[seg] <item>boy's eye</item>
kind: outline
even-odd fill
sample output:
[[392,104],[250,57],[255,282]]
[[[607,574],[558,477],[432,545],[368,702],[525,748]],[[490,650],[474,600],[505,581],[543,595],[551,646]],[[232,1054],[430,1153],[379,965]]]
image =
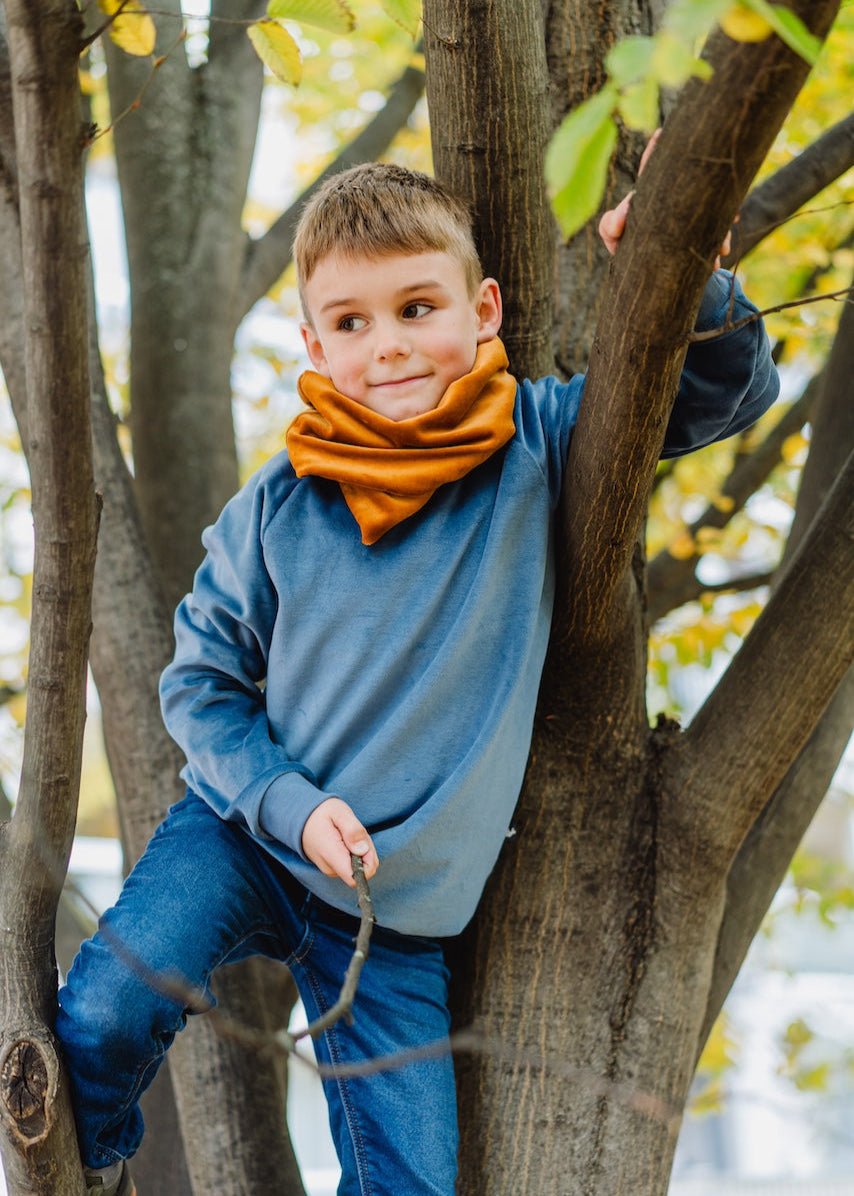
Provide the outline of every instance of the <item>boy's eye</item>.
[[416,319],[426,314],[433,309],[430,304],[424,303],[410,303],[403,310],[402,315],[404,319]]
[[338,329],[345,332],[352,332],[360,330],[364,326],[366,322],[363,318],[354,316],[348,316],[341,319],[338,324]]

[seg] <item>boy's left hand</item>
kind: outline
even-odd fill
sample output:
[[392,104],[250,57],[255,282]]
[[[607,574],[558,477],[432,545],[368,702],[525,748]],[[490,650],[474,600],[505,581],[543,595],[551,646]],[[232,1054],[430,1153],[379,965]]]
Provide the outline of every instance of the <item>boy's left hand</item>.
[[370,837],[364,827],[348,804],[335,796],[326,799],[314,810],[305,823],[302,835],[302,847],[306,856],[321,872],[330,877],[338,877],[351,887],[355,887],[352,871],[351,853],[361,856],[366,878],[370,879],[378,868],[378,857]]
[[[616,207],[605,212],[599,222],[598,231],[608,251],[613,255],[624,233],[629,209],[634,192],[630,191]],[[638,174],[640,176],[655,148],[661,134],[660,128],[651,137],[645,148],[640,162]],[[728,231],[721,249],[721,254],[716,258],[715,269],[720,268],[721,256],[727,256],[731,248],[731,235]]]

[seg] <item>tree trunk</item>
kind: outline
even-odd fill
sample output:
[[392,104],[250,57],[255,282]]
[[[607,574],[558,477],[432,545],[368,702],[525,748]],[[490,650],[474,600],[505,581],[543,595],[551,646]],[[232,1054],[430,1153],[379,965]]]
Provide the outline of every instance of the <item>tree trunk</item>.
[[[526,784],[515,820],[516,834],[506,846],[465,942],[455,1015],[482,1036],[482,1048],[460,1062],[461,1192],[479,1196],[560,1193],[609,1196],[618,1191],[664,1196],[706,1009],[729,868],[739,844],[710,833],[708,794],[690,789],[699,757],[673,727],[648,732],[644,711],[643,569],[636,546],[685,343],[717,245],[805,74],[805,67],[772,39],[761,52],[719,39],[710,46],[716,72],[711,84],[687,88],[636,196],[637,258],[630,227],[612,272],[569,463],[561,530],[562,576]],[[428,92],[434,122],[444,127],[445,106],[478,94],[468,71],[433,87],[428,56]],[[826,32],[836,5],[799,7],[819,34]],[[653,242],[673,247],[667,257],[655,250],[655,289],[648,287]],[[515,144],[496,163],[492,187],[501,189],[501,165],[514,162]],[[709,160],[727,161],[727,178],[710,176]],[[769,657],[759,636],[753,657]],[[677,197],[669,180],[681,178]]]
[[553,281],[554,223],[546,199],[543,162],[550,129],[544,35],[539,0],[500,0],[484,8],[451,0],[428,0],[424,5],[425,52],[431,111],[431,134],[436,174],[472,202],[484,271],[501,283],[504,300],[503,337],[513,369],[520,377],[537,377],[552,370],[551,323]]
[[24,273],[24,325],[26,332],[26,383],[30,399],[28,428],[36,547],[26,730],[21,784],[15,810],[0,839],[0,920],[5,929],[0,986],[0,1121],[5,1168],[11,1196],[27,1193],[66,1195],[83,1189],[73,1118],[51,1030],[57,993],[52,929],[72,841],[81,766],[87,654],[97,521],[90,443],[85,266],[86,251],[77,71],[81,24],[76,5],[65,0],[48,0],[37,6],[6,0]]

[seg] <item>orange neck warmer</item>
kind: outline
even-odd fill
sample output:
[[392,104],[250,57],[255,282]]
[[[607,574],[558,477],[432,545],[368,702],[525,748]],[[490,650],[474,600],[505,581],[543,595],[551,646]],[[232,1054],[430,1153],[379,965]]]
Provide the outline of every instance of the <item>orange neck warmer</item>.
[[517,383],[507,372],[508,360],[501,340],[495,338],[479,346],[472,371],[450,385],[435,409],[403,421],[392,420],[337,392],[330,381],[312,370],[302,374],[298,383],[299,394],[311,409],[294,418],[286,437],[290,459],[297,476],[318,476],[339,482],[348,507],[360,526],[363,544],[372,545],[386,532],[423,507],[440,485],[462,478],[510,440],[516,430],[512,419]]

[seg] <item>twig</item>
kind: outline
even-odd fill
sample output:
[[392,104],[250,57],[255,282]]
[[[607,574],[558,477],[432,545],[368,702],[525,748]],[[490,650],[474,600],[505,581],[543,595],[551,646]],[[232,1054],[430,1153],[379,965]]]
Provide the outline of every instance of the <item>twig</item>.
[[157,71],[174,51],[187,37],[186,29],[182,29],[177,38],[165,53],[154,59],[151,72],[135,98],[127,107],[114,118],[106,128],[97,131],[87,144],[91,144],[96,140],[112,131],[118,123],[139,107],[146,92],[152,83]]
[[354,952],[349,963],[339,998],[329,1010],[291,1038],[294,1043],[307,1036],[317,1038],[329,1027],[343,1019],[352,1024],[352,1007],[362,967],[368,956],[370,939],[375,919],[371,896],[362,861],[358,855],[351,854],[352,870],[357,889],[358,905],[361,911],[361,919]]
[[153,972],[105,925],[98,932],[109,940],[123,960],[156,991],[173,999],[190,1013],[206,1013],[218,1035],[253,1050],[293,1059],[323,1079],[357,1078],[394,1070],[418,1062],[451,1054],[469,1053],[483,1055],[529,1069],[558,1075],[584,1085],[595,1093],[637,1110],[642,1115],[669,1123],[677,1121],[682,1112],[674,1105],[652,1093],[638,1090],[626,1082],[613,1081],[591,1070],[570,1065],[555,1057],[544,1057],[536,1052],[521,1050],[471,1027],[417,1047],[352,1063],[322,1064],[295,1049],[297,1042],[307,1036],[316,1037],[335,1022],[350,1016],[360,972],[366,958],[374,920],[372,900],[360,857],[351,856],[361,918],[355,949],[347,970],[339,999],[329,1011],[304,1030],[293,1035],[285,1029],[272,1033],[245,1025],[214,1006],[212,998],[180,977]]
[[221,1035],[261,1049],[271,1048],[295,1054],[295,1043],[307,1036],[317,1038],[328,1028],[344,1018],[352,1024],[352,1008],[361,971],[368,954],[373,925],[375,920],[371,895],[360,856],[350,854],[361,917],[355,948],[346,972],[339,998],[332,1007],[307,1027],[292,1036],[288,1030],[281,1030],[272,1035],[245,1027],[217,1009],[211,996],[179,975],[155,971],[136,955],[106,923],[98,931],[108,941],[127,967],[141,977],[152,990],[173,1000],[191,1014],[208,1013]]
[[768,315],[792,308],[798,307],[828,299],[837,299],[844,296],[850,296],[854,291],[854,287],[848,287],[835,292],[822,294],[783,303],[757,312],[733,322],[727,322],[721,327],[704,331],[694,331],[690,333],[687,339],[689,343],[701,342],[711,340],[763,318]]
[[120,6],[114,13],[110,14],[104,22],[91,34],[84,38],[80,44],[80,51],[81,53],[91,45],[123,14],[126,7],[130,0],[121,0]]

